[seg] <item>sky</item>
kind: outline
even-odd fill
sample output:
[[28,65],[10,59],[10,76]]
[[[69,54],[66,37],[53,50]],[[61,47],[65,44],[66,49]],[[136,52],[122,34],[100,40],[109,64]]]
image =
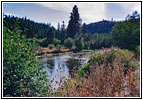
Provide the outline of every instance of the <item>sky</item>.
[[65,2],[45,2],[31,3],[27,2],[29,3],[3,3],[3,13],[8,14],[6,15],[11,15],[19,17],[26,17],[36,22],[45,23],[49,23],[56,28],[58,23],[62,24],[62,20],[63,22],[64,20],[66,27],[70,19],[70,14],[72,11],[74,5],[77,5],[79,12],[81,20],[82,18],[82,23],[86,23],[87,24],[103,20],[111,20],[113,17],[113,20],[117,21],[124,20],[125,18],[128,14],[132,14],[134,11],[138,11],[139,15],[141,12],[141,3],[139,2],[117,3],[111,2],[113,3],[105,2],[107,3],[101,2],[71,2],[73,3]]

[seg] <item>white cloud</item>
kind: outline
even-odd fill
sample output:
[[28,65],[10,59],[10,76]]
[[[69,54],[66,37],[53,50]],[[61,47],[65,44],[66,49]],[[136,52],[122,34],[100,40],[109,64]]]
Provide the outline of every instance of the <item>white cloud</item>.
[[120,6],[123,7],[124,10],[128,11],[128,13],[133,13],[134,11],[138,11],[139,15],[140,13],[141,7],[141,3],[120,3]]
[[119,21],[120,20],[124,20],[125,18],[128,14],[132,14],[134,11],[138,11],[139,15],[140,13],[141,7],[140,3],[136,3],[132,2],[131,3],[127,2],[128,3],[106,3],[105,5],[106,9],[106,13],[105,11],[106,15],[106,18],[109,19],[113,18],[113,19],[117,21],[118,20]]
[[77,5],[79,10],[80,16],[83,21],[83,22],[90,23],[92,22],[101,20],[106,17],[105,14],[105,4],[103,3],[93,3],[95,2],[88,3],[84,2],[86,3],[37,3],[40,5],[44,7],[46,7],[56,10],[68,12],[70,16],[70,12],[71,12],[74,5]]
[[[133,11],[137,10],[139,13],[140,15],[141,4],[139,3],[133,3],[135,2],[130,3],[126,2],[122,3],[104,3],[92,2],[86,3],[88,2],[77,3],[79,2],[74,3],[70,2],[72,3],[66,3],[62,2],[56,3],[57,2],[53,3],[55,2],[51,3],[38,3],[38,5],[59,11],[63,11],[67,13],[69,13],[69,17],[74,5],[77,5],[79,10],[80,16],[83,22],[88,23],[86,24],[90,23],[103,20],[104,19],[108,19],[108,20],[114,17],[115,20],[123,20],[128,14],[132,14],[133,12]],[[109,10],[106,5],[109,4],[114,7],[111,8]]]

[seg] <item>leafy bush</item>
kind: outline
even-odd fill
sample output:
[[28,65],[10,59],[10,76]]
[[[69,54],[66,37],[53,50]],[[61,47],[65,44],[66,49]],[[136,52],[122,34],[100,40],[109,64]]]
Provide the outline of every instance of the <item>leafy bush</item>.
[[42,72],[43,66],[42,67],[40,63],[38,63],[35,51],[35,46],[33,41],[33,43],[28,41],[24,36],[20,35],[21,31],[22,30],[17,30],[14,32],[10,31],[9,29],[4,26],[3,29],[3,70],[3,96],[47,96],[48,94],[49,85],[48,82],[46,73],[43,70]]
[[61,43],[61,40],[59,40],[55,38],[54,39],[54,45],[57,45]]
[[60,45],[56,45],[56,50],[59,51],[60,51],[62,46]]
[[68,38],[64,40],[64,45],[68,48],[72,48],[73,44],[73,42],[72,38]]
[[92,43],[84,41],[84,49],[89,49],[91,44]]
[[76,51],[81,51],[84,47],[84,43],[83,38],[79,37],[81,38],[77,38],[74,43],[74,44],[76,47]]
[[48,42],[47,38],[42,39],[39,43],[41,45],[39,46],[46,47],[48,46]]
[[49,44],[48,47],[49,49],[53,49],[55,46],[53,44]]

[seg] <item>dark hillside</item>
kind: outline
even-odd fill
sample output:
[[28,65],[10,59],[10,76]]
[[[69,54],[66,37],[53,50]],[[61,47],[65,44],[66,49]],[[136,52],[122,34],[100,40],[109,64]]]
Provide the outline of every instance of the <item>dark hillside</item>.
[[11,30],[12,30],[14,31],[16,27],[20,29],[22,32],[23,35],[24,33],[27,37],[28,38],[35,38],[33,37],[38,38],[44,38],[48,35],[46,34],[49,33],[49,30],[52,29],[55,31],[56,31],[54,27],[53,27],[49,24],[42,23],[38,23],[26,18],[27,17],[23,18],[19,18],[14,16],[10,16],[4,15],[3,22],[4,20],[4,25]]
[[94,33],[109,33],[116,22],[114,21],[102,20],[104,21],[101,21],[93,23],[87,25],[88,32],[93,34]]

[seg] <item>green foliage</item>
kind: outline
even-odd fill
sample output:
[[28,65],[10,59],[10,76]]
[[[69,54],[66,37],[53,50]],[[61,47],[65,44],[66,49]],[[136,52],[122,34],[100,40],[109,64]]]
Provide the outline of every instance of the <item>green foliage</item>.
[[[75,38],[75,42],[78,44],[76,45],[80,44],[80,48],[81,46],[80,50],[84,48],[85,49],[94,49],[92,50],[97,49],[101,49],[103,47],[108,48],[112,46],[112,38],[110,34],[100,34],[97,33],[93,34],[83,34],[76,37],[78,38]],[[82,42],[82,47],[81,45]]]
[[82,35],[83,34],[87,33],[87,27],[86,23],[83,23],[81,30]]
[[52,28],[48,31],[47,36],[47,40],[48,44],[52,44],[54,41],[55,31],[54,33],[54,28]]
[[90,64],[88,63],[86,64],[84,64],[82,68],[77,71],[76,73],[82,77],[85,73],[86,72],[90,72],[90,67],[89,69]]
[[73,44],[73,42],[72,38],[67,38],[66,40],[65,38],[64,45],[68,48],[72,48]]
[[[42,72],[43,65],[42,67],[40,63],[38,63],[35,51],[35,44],[34,46],[35,41],[28,42],[30,41],[28,40],[26,40],[24,36],[19,34],[23,31],[19,30],[15,30],[15,32],[13,32],[6,27],[4,25],[3,30],[3,71],[3,96],[47,96],[48,94],[49,85],[48,82],[46,73],[43,70]],[[24,89],[28,91],[23,91]]]
[[81,51],[84,47],[84,43],[83,38],[79,37],[81,38],[77,38],[74,43],[74,44],[76,47],[76,51]]
[[112,39],[110,34],[94,34],[93,36],[93,40],[91,42],[90,49],[99,49],[103,47],[107,48],[110,47],[111,47],[112,43]]
[[42,38],[44,39],[36,39],[38,40],[38,44],[36,44],[43,47],[47,47],[48,45],[48,43],[47,38]]
[[52,44],[49,44],[48,47],[50,49],[52,49],[56,47]]
[[136,46],[135,51],[136,58],[139,60],[140,58],[140,46]]
[[119,46],[121,48],[123,48],[131,50],[135,50],[135,47],[138,45],[140,45],[140,19],[141,18],[137,17],[137,15],[133,13],[132,16],[129,16],[128,20],[124,21],[125,22],[120,22],[116,24],[115,25],[112,29],[111,33],[113,38],[113,41],[114,45]]
[[59,45],[61,42],[61,40],[59,40],[56,38],[54,38],[54,45]]
[[67,29],[68,37],[74,38],[75,35],[79,33],[80,27],[80,17],[78,12],[78,8],[76,4],[73,8],[70,18],[69,23]]
[[79,73],[82,75],[87,71],[88,72],[90,72],[89,68],[90,70],[89,66],[99,66],[103,64],[107,65],[107,67],[109,63],[112,64],[115,59],[117,59],[121,61],[121,62],[124,66],[124,71],[126,72],[129,68],[130,67],[134,68],[134,69],[138,67],[138,63],[134,60],[136,59],[133,59],[134,55],[134,53],[127,50],[118,49],[114,48],[113,48],[109,51],[103,52],[96,54],[92,55],[90,58],[90,59],[86,65],[80,69]]
[[15,25],[17,25],[22,32],[21,33],[25,35],[26,35],[27,38],[35,38],[33,37],[40,39],[40,38],[44,38],[48,35],[47,34],[51,28],[55,31],[57,30],[53,29],[54,28],[49,25],[51,24],[37,23],[31,20],[26,18],[27,17],[23,18],[19,18],[17,17],[4,15],[3,19],[4,23],[4,25],[8,28],[13,31],[15,30]]
[[57,46],[56,44],[56,49],[57,51],[61,51],[61,48],[62,46],[58,44]]
[[90,41],[84,41],[84,49],[90,49],[91,43]]

